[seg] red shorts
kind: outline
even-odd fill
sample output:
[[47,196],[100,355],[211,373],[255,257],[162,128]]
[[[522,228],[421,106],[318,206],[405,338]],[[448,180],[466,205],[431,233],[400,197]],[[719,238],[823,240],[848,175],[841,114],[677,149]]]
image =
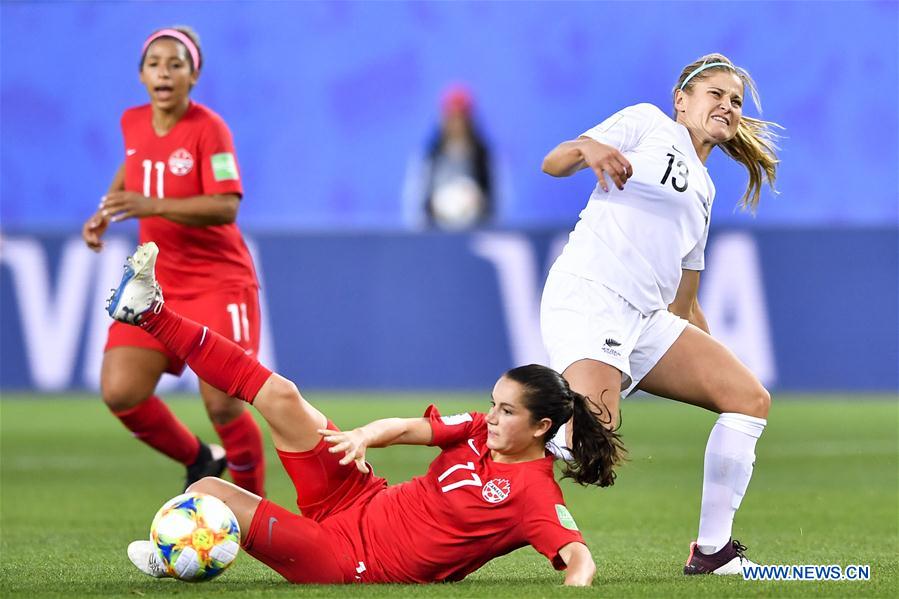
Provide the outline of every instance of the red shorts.
[[[304,452],[277,452],[297,491],[297,504],[304,515],[297,515],[266,500],[261,502],[255,513],[249,530],[242,540],[245,550],[292,582],[313,583],[349,583],[357,581],[356,568],[360,560],[361,540],[346,538],[347,527],[328,526],[327,519],[341,513],[351,519],[356,516],[349,510],[363,507],[372,497],[387,488],[387,481],[371,472],[363,475],[353,463],[343,467],[339,463],[342,454],[333,454],[328,451],[329,446],[323,439],[314,449]],[[327,427],[335,430],[333,423],[329,421]]]
[[[260,316],[257,287],[247,287],[240,289],[226,289],[215,293],[184,299],[174,298],[166,299],[166,305],[181,315],[208,327],[256,354],[259,349]],[[151,335],[138,327],[115,321],[110,325],[107,341],[104,351],[117,347],[127,346],[145,348],[165,354],[168,359],[167,372],[178,375],[184,371],[185,363],[172,353]]]

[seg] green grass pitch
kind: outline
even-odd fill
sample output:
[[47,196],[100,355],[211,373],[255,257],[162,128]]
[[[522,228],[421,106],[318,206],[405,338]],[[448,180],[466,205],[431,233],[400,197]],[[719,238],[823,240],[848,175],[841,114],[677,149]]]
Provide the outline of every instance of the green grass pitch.
[[[695,408],[647,398],[629,400],[624,404],[622,433],[631,456],[612,489],[585,489],[564,481],[566,499],[599,565],[592,589],[562,589],[562,577],[530,547],[493,561],[461,583],[421,587],[394,585],[362,587],[292,586],[244,553],[219,580],[197,585],[145,577],[133,568],[124,553],[128,541],[146,537],[154,510],[179,491],[183,470],[132,439],[95,398],[17,396],[5,393],[0,405],[0,597],[241,597],[405,597],[590,597],[895,596],[899,586],[899,473],[897,443],[899,408],[896,396],[776,396],[768,427],[759,444],[755,474],[736,521],[735,533],[750,549],[749,556],[764,564],[869,564],[872,578],[866,582],[752,582],[730,577],[685,578],[680,571],[697,528],[703,448],[715,416]],[[487,408],[487,394],[425,395],[329,394],[311,393],[307,395],[341,427],[351,427],[382,416],[419,416],[428,403],[436,402],[444,413]],[[369,459],[392,483],[423,472],[436,451],[428,448],[393,448],[370,451]],[[205,440],[214,438],[198,398],[179,398],[169,403]],[[276,502],[293,507],[293,490],[268,443],[269,494]]]

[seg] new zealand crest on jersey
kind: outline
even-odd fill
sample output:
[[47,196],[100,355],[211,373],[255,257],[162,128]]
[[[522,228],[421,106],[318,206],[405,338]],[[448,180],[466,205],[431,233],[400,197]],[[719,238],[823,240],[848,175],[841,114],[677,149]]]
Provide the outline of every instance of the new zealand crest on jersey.
[[173,152],[169,158],[168,163],[169,169],[172,174],[178,176],[184,176],[191,172],[194,164],[194,158],[187,149],[179,148]]
[[484,500],[490,503],[498,503],[504,500],[509,496],[511,489],[511,485],[508,479],[495,478],[487,482],[482,489],[482,496]]

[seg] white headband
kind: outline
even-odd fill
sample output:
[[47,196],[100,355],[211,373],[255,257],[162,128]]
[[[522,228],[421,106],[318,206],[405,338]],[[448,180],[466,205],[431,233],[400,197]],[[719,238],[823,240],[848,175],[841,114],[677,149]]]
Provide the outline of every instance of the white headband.
[[736,72],[736,67],[728,63],[722,62],[716,62],[704,64],[699,67],[692,72],[684,81],[679,88],[682,91],[684,88],[693,77],[703,71],[709,68],[716,67],[726,67],[732,69]]

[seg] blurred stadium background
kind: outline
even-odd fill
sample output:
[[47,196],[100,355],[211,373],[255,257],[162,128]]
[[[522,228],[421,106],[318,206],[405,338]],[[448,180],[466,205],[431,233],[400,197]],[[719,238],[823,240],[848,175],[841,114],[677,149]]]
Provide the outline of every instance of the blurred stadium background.
[[[671,86],[683,65],[708,52],[721,51],[753,73],[761,91],[765,117],[785,125],[778,196],[765,190],[757,217],[735,211],[745,174],[718,153],[708,163],[718,190],[701,298],[712,329],[774,392],[777,413],[759,449],[760,468],[739,518],[781,563],[873,563],[879,584],[863,592],[890,594],[897,580],[897,393],[899,389],[899,4],[892,2],[1,2],[0,7],[0,375],[3,404],[3,572],[0,591],[71,596],[126,594],[122,542],[142,533],[156,505],[175,490],[181,469],[137,445],[106,412],[96,393],[107,318],[101,306],[137,236],[134,224],[112,228],[104,253],[95,256],[81,243],[80,230],[124,156],[118,121],[123,108],[147,102],[136,75],[140,44],[152,29],[186,23],[199,31],[206,61],[194,98],[220,113],[233,130],[246,191],[238,221],[250,241],[263,283],[263,360],[310,389],[352,391],[327,405],[351,425],[364,418],[416,414],[432,396],[406,395],[408,407],[374,391],[478,391],[451,405],[477,407],[499,373],[516,364],[544,360],[537,315],[543,278],[594,185],[589,173],[558,181],[539,172],[544,153],[626,105],[648,100],[668,110]],[[695,526],[702,448],[711,417],[687,408],[646,404],[624,409],[632,460],[608,501],[565,487],[602,565],[600,577],[614,595],[681,595],[740,593],[734,583],[662,581],[658,568],[676,568]],[[472,89],[477,119],[493,151],[499,209],[492,227],[461,233],[411,231],[403,198],[407,175],[438,123],[441,92],[456,81]],[[529,555],[505,558],[474,582],[490,579],[542,581],[549,571]],[[246,558],[232,576],[234,590],[265,594],[255,581],[277,578]],[[431,594],[521,596],[521,586],[431,588]],[[428,461],[387,452],[385,472],[397,481]],[[134,492],[116,494],[123,518],[83,510],[114,493],[115,480]],[[270,454],[270,496],[289,506],[292,491]],[[212,434],[197,400],[177,405],[205,437]],[[864,589],[848,585],[814,587],[830,597]],[[189,377],[165,382],[166,390],[191,391],[195,383]],[[59,565],[52,585],[46,576],[47,548]],[[775,588],[781,596],[812,591],[788,583]]]
[[[705,53],[720,50],[751,71],[761,90],[765,117],[785,125],[779,196],[766,192],[756,218],[733,209],[745,183],[742,170],[717,152],[709,163],[718,191],[702,299],[713,329],[774,390],[898,390],[899,386],[899,212],[896,3],[584,3],[302,2],[2,3],[2,186],[2,247],[0,277],[0,390],[58,391],[96,388],[106,325],[102,302],[134,240],[134,225],[112,228],[108,250],[96,257],[79,242],[79,231],[124,156],[118,122],[122,109],[147,101],[136,75],[140,43],[153,28],[178,22],[193,25],[200,33],[207,64],[193,96],[222,114],[234,133],[246,189],[238,221],[253,243],[264,286],[264,358],[309,387],[328,389],[482,389],[510,365],[543,359],[536,316],[542,279],[594,184],[590,174],[555,181],[538,169],[543,153],[626,105],[648,100],[668,110],[671,83],[684,64]],[[500,208],[494,228],[461,234],[417,233],[406,228],[401,197],[408,164],[420,155],[438,120],[440,92],[452,82],[464,82],[474,93],[476,115],[493,150]]]

